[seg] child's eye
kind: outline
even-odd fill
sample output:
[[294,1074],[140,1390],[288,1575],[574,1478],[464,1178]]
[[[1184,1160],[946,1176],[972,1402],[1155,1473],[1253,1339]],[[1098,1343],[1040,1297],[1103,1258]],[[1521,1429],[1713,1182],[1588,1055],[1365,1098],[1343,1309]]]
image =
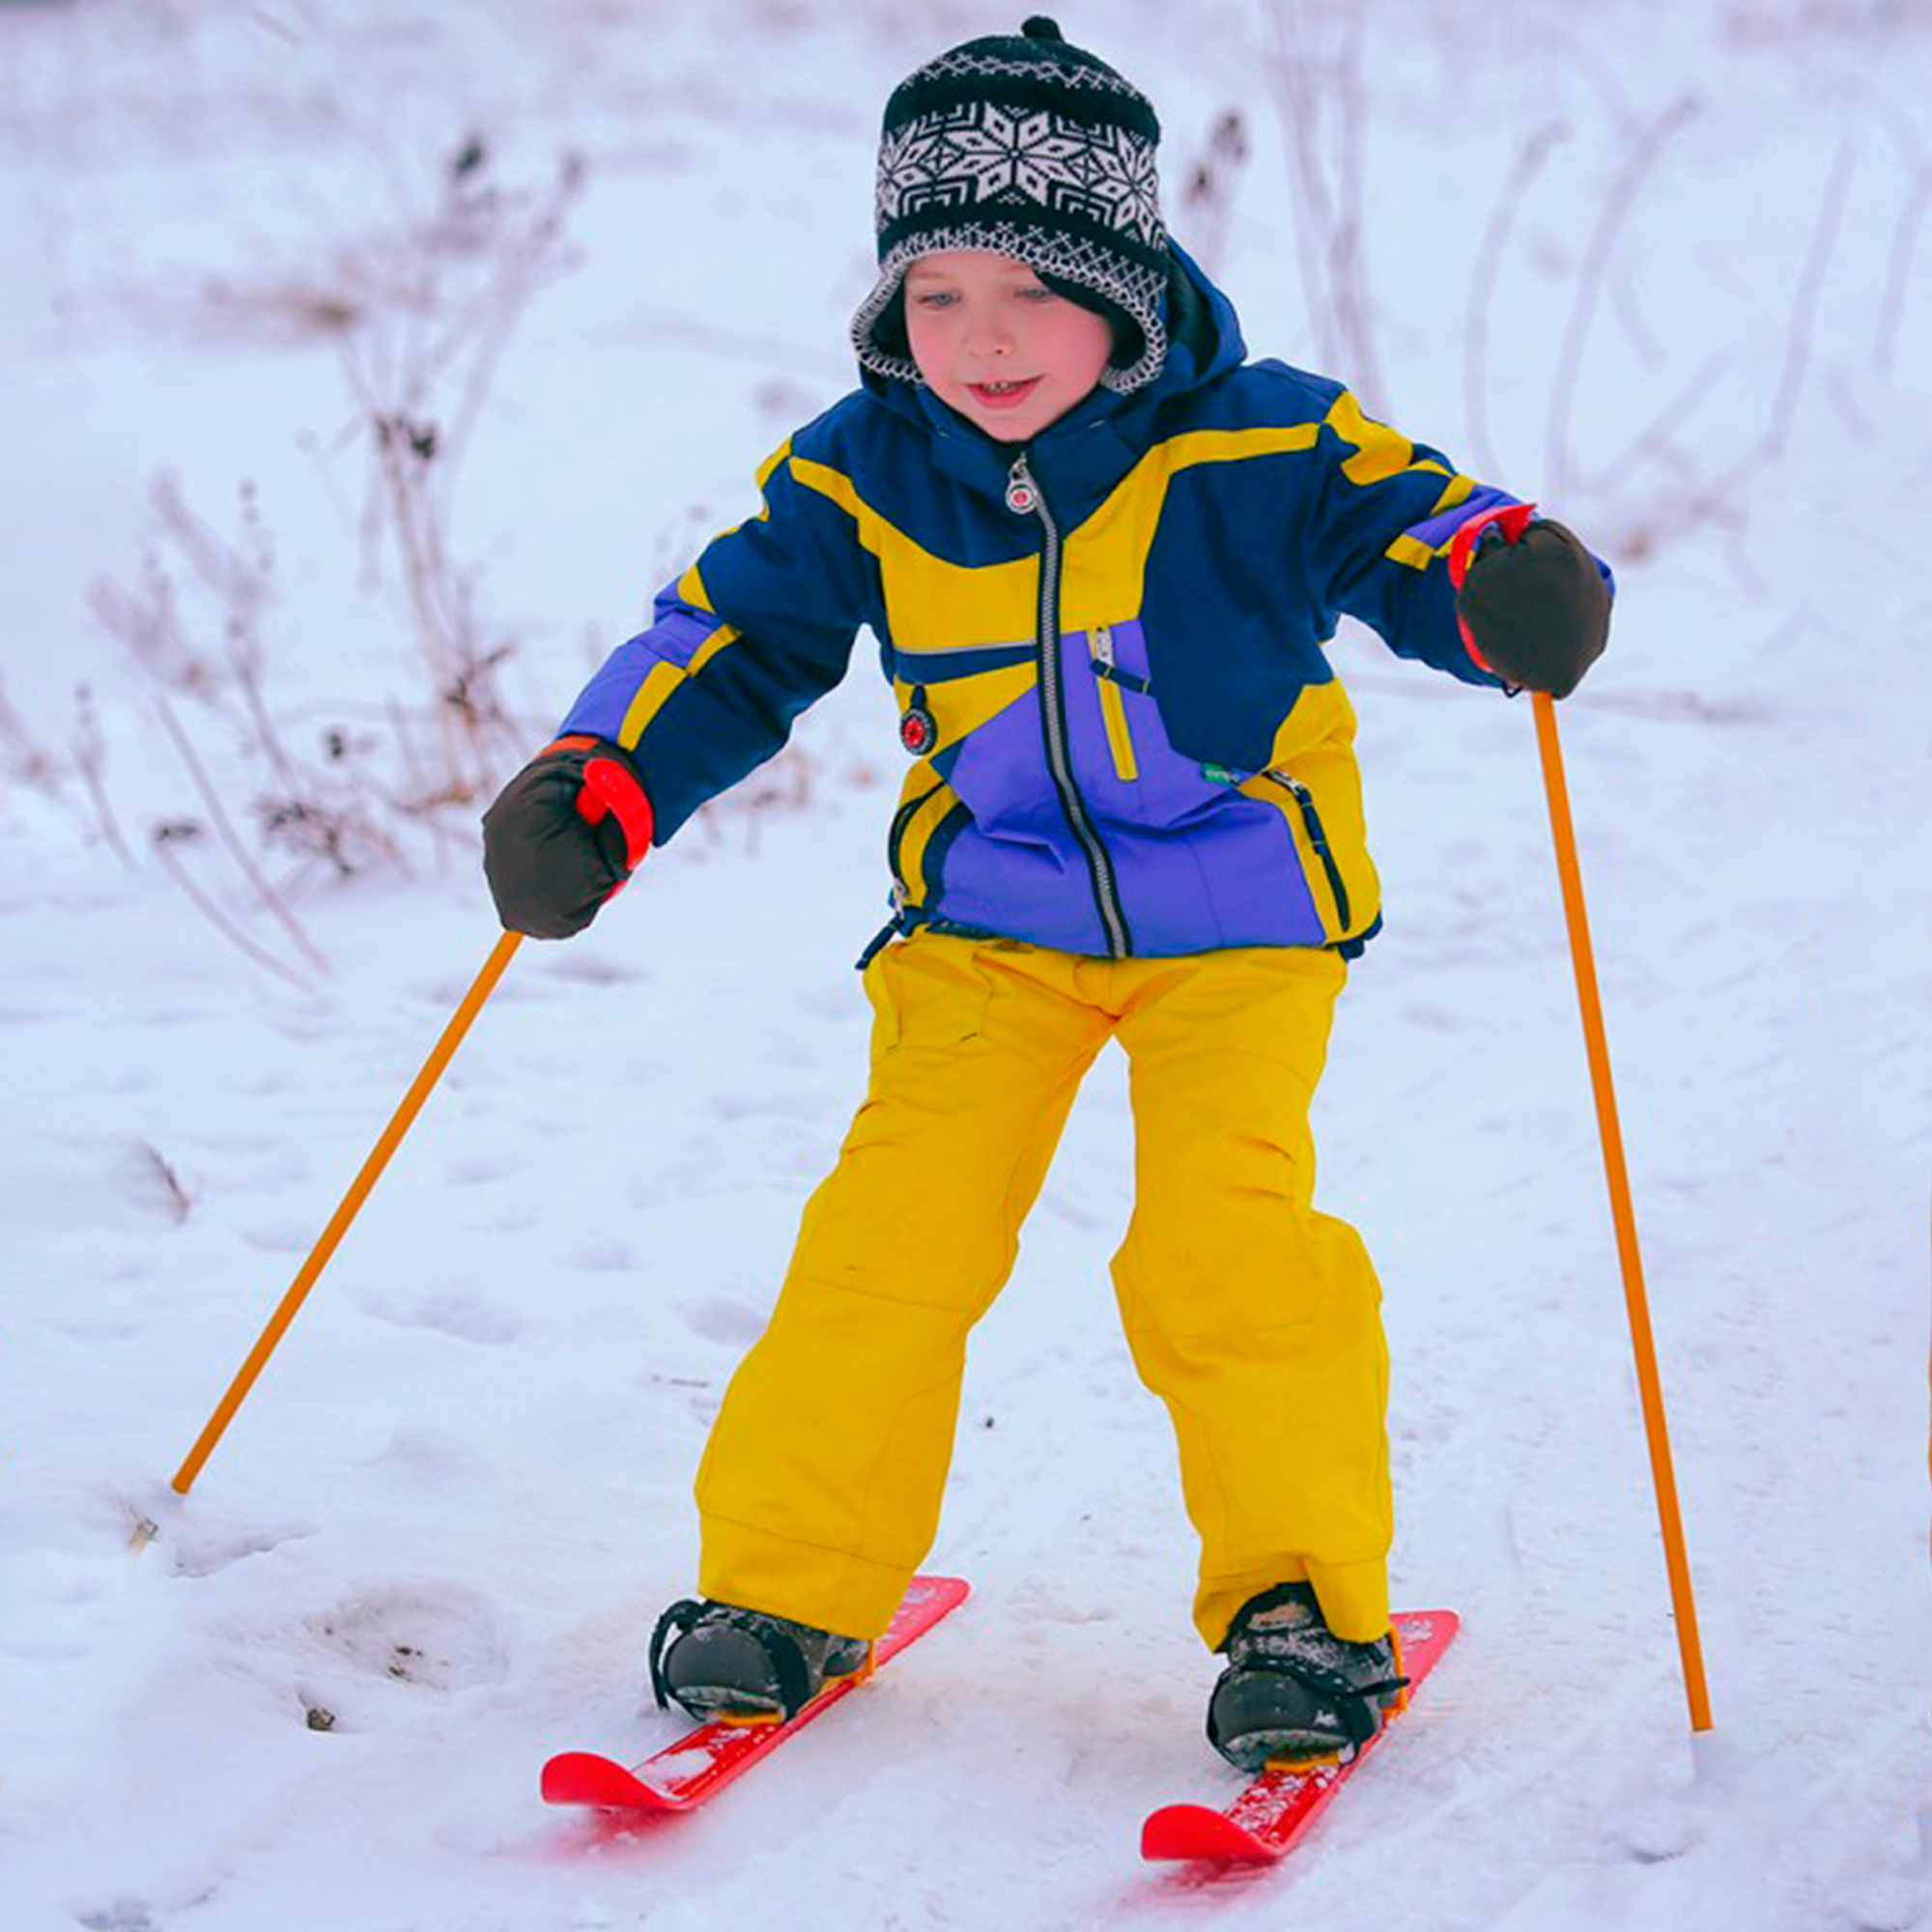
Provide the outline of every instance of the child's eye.
[[1017,291],[1022,299],[1035,302],[1058,300],[1057,293],[1049,287],[1037,284]]
[[935,290],[915,293],[912,298],[916,306],[930,309],[943,307],[952,303],[954,298],[951,292]]

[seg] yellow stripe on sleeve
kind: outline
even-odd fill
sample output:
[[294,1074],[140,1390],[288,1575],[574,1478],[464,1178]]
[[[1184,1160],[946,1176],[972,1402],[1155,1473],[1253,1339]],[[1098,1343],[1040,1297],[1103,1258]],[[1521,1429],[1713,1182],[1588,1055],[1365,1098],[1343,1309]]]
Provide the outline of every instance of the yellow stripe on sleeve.
[[1454,474],[1444,465],[1431,460],[1415,461],[1414,444],[1391,428],[1365,416],[1352,394],[1345,390],[1331,407],[1325,421],[1341,439],[1357,446],[1357,454],[1344,462],[1341,472],[1351,482],[1365,487],[1409,469],[1450,476]]
[[675,690],[685,682],[685,673],[676,666],[666,661],[655,665],[635,695],[619,727],[617,742],[624,750],[635,750],[649,724]]
[[1198,464],[1240,460],[1252,457],[1307,450],[1315,446],[1321,425],[1311,423],[1232,430],[1208,430],[1185,432],[1163,440],[1151,454],[1159,460],[1159,467],[1170,473]]
[[[1446,553],[1453,538],[1434,547],[1405,532],[1390,544],[1384,554],[1390,561],[1420,570],[1427,568],[1435,557]],[[1475,488],[1474,478],[1457,473],[1442,491],[1428,515],[1432,518],[1455,507],[1469,497]]]
[[792,465],[794,480],[803,487],[814,490],[845,510],[861,526],[863,533],[868,525],[883,524],[885,520],[867,505],[849,477],[829,466],[812,460],[798,458]]
[[771,477],[791,454],[792,442],[788,438],[765,462],[758,469],[755,476],[756,486],[762,494],[765,490]]
[[711,635],[692,657],[686,668],[687,676],[695,676],[719,653],[741,637],[742,633],[734,627],[727,624],[721,624],[717,631]]

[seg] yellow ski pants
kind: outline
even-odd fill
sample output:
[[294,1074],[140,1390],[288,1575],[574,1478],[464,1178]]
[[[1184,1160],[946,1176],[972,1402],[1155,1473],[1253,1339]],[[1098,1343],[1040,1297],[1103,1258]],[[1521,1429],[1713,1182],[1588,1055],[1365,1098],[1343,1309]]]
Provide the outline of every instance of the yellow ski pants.
[[1385,1431],[1387,1367],[1375,1271],[1354,1230],[1311,1208],[1314,1160],[1308,1115],[1346,966],[1323,950],[1249,948],[1167,958],[1097,959],[1022,944],[921,933],[879,952],[865,974],[875,1013],[869,1089],[833,1171],[807,1206],[793,1263],[768,1327],[732,1378],[697,1476],[703,1594],[851,1635],[878,1635],[934,1539],[952,1444],[969,1330],[1002,1288],[1081,1078],[1109,1037],[1127,1052],[1136,1137],[1134,1215],[1112,1267],[1122,1321],[1141,1378],[1169,1406],[1178,1439],[1185,1502],[1202,1546],[1195,1623],[1214,1646],[1246,1598],[1283,1579],[1310,1579],[1336,1634],[1366,1641],[1388,1628],[1385,1564],[1392,1530]]

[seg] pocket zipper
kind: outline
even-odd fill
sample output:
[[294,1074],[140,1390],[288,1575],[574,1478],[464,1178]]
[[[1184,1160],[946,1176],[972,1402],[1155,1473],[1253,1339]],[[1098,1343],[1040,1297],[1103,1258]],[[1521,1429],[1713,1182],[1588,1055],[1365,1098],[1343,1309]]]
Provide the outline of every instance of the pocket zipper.
[[892,821],[888,838],[888,864],[893,889],[893,901],[896,907],[902,907],[910,895],[899,870],[900,846],[913,817],[921,808],[944,786],[944,781],[938,781],[930,788],[902,804]]
[[1263,775],[1289,792],[1298,806],[1310,845],[1321,862],[1334,899],[1339,924],[1337,938],[1346,936],[1350,924],[1350,903],[1339,867],[1329,846],[1322,822],[1310,790],[1303,782],[1283,771],[1271,768]]
[[1113,645],[1112,626],[1097,626],[1090,636],[1090,652],[1096,677],[1141,696],[1151,696],[1151,687],[1150,679],[1119,667]]
[[1094,626],[1089,633],[1090,652],[1094,669],[1103,724],[1117,775],[1122,781],[1132,782],[1138,780],[1138,768],[1121,687],[1124,675],[1117,670],[1111,625]]

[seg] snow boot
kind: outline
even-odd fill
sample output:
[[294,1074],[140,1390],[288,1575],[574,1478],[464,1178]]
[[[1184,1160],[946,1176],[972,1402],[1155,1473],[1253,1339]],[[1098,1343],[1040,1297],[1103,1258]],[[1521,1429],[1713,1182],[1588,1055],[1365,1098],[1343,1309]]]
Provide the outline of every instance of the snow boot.
[[1379,1728],[1386,1713],[1399,1708],[1406,1684],[1393,1633],[1370,1643],[1341,1640],[1327,1630],[1312,1586],[1290,1581],[1259,1594],[1241,1607],[1221,1646],[1230,1662],[1212,1689],[1207,1721],[1208,1738],[1217,1751],[1241,1770],[1252,1772],[1275,1763],[1298,1768],[1346,1761]]
[[718,1602],[684,1600],[672,1605],[659,1620],[650,1643],[651,1685],[660,1709],[674,1701],[698,1721],[787,1721],[823,1690],[827,1678],[847,1676],[866,1667],[871,1651],[866,1639],[843,1636],[775,1615]]

